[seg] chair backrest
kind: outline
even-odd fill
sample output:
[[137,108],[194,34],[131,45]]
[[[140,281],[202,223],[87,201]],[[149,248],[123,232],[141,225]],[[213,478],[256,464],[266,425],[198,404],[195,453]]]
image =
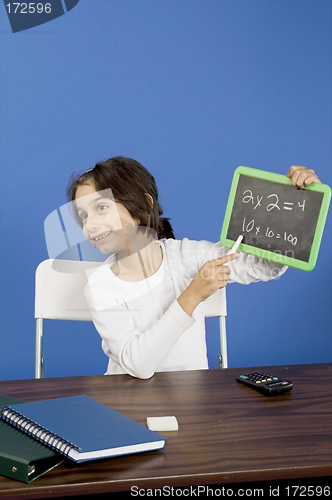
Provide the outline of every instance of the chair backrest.
[[205,317],[225,316],[227,315],[226,296],[226,287],[220,289],[212,295],[207,299],[205,300],[204,305],[204,313]]
[[84,296],[84,289],[89,271],[93,270],[101,263],[95,262],[49,259],[42,262],[37,268],[35,278],[35,318],[88,321],[92,320],[89,308]]
[[[42,351],[43,335],[43,319],[71,320],[82,321],[91,321],[91,315],[89,307],[84,296],[84,289],[89,274],[102,264],[101,262],[78,261],[68,260],[49,259],[42,262],[37,268],[35,278],[35,307],[36,329],[35,364],[35,378],[40,378],[44,376],[44,364]],[[219,354],[219,367],[227,367],[226,336],[225,326],[226,306],[226,297],[225,288],[219,290],[204,302],[204,311],[205,317],[219,316],[219,327],[221,351],[224,355]]]
[[[35,278],[35,318],[53,319],[91,321],[91,316],[90,311],[84,296],[84,287],[87,282],[87,275],[102,263],[98,262],[59,260],[49,259],[42,262],[37,268]],[[222,288],[209,297],[204,303],[204,317],[227,316],[226,295],[225,288]]]

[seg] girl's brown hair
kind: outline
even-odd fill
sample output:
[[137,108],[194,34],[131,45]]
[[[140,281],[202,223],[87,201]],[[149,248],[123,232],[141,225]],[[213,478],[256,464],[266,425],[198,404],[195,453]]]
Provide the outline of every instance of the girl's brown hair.
[[150,227],[156,231],[158,239],[165,238],[175,238],[171,225],[168,218],[161,217],[163,211],[158,200],[158,191],[154,177],[151,174],[145,167],[135,160],[128,158],[118,156],[98,163],[91,169],[80,175],[74,175],[70,180],[67,190],[67,198],[69,202],[73,202],[74,216],[78,223],[82,226],[82,222],[76,211],[75,203],[76,191],[79,186],[93,182],[95,187],[96,191],[102,191],[110,189],[115,201],[124,205],[132,217],[139,222],[139,226]]

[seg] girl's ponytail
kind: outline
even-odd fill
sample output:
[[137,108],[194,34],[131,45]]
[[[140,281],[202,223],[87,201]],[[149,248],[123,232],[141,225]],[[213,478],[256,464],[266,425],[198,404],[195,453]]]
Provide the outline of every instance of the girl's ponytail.
[[157,233],[158,235],[158,239],[169,238],[175,239],[174,233],[171,225],[168,218],[163,217],[159,217],[158,229]]

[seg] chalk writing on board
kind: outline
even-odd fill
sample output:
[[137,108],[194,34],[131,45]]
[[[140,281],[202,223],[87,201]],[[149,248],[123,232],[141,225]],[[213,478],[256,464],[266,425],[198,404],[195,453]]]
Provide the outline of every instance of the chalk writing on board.
[[[297,244],[298,238],[290,233],[286,231],[282,234],[274,231],[268,226],[263,231],[263,235],[268,238],[274,238],[278,239],[282,238],[292,244],[293,246]],[[243,234],[250,233],[254,230],[256,236],[261,234],[261,225],[256,225],[254,219],[248,222],[246,217],[244,217],[242,226],[242,230]]]
[[[243,193],[242,203],[250,203],[254,205],[253,209],[255,210],[259,207],[264,209],[269,212],[274,209],[281,210],[279,204],[279,199],[278,195],[274,193],[270,194],[266,197],[269,202],[266,206],[262,205],[264,196],[256,195],[256,200],[255,200],[252,192],[250,189],[246,189]],[[297,202],[297,206],[294,202],[290,202],[284,201],[283,204],[282,209],[291,211],[294,209],[299,208],[300,212],[296,212],[296,216],[301,218],[301,211],[304,212],[306,199],[305,198],[302,202],[300,201]],[[272,202],[268,199],[272,198]]]
[[269,251],[278,254],[308,262],[323,196],[322,193],[305,190],[297,190],[291,185],[273,182],[240,174],[236,191],[227,233],[227,238],[235,241],[239,235],[243,234],[243,244]]

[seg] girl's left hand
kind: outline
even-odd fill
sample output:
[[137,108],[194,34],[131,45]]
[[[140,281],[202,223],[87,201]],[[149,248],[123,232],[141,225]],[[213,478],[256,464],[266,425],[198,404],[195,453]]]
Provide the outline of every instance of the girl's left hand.
[[308,186],[312,183],[316,182],[321,184],[321,182],[315,173],[313,169],[308,169],[302,166],[292,166],[288,172],[286,176],[290,178],[292,185],[296,188],[303,188]]

